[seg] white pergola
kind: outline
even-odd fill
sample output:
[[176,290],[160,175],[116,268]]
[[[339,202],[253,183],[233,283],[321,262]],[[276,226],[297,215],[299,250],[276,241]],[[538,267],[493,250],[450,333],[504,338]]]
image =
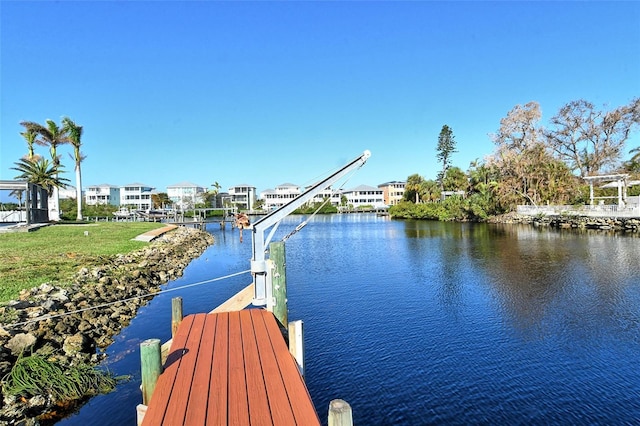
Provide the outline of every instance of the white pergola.
[[[589,176],[582,178],[589,183],[590,189],[590,205],[594,205],[594,200],[599,199],[617,199],[619,207],[624,207],[627,201],[627,187],[640,184],[640,181],[629,181],[630,174],[611,174],[606,175]],[[603,188],[618,188],[618,196],[606,196],[594,197],[594,183],[603,182],[603,181],[608,182],[600,187]]]
[[0,191],[24,191],[25,194],[26,224],[49,222],[49,219],[47,205],[48,195],[46,190],[40,186],[23,180],[0,180]]

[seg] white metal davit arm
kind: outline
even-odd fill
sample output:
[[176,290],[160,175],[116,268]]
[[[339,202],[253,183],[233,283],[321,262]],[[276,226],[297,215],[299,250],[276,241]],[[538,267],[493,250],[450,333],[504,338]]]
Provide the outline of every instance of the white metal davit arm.
[[[266,306],[270,310],[274,304],[272,295],[269,262],[265,257],[266,249],[281,220],[310,200],[318,194],[349,173],[365,164],[367,160],[371,155],[370,151],[366,150],[359,156],[325,179],[315,184],[307,190],[289,202],[260,219],[251,226],[252,234],[252,249],[251,270],[255,291],[255,297],[252,303],[257,306]],[[273,228],[265,240],[265,231],[271,227]]]

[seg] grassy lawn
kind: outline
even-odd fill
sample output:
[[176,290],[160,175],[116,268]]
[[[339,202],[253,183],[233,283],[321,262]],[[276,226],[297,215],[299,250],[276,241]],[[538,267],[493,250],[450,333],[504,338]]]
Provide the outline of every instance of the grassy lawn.
[[139,249],[149,243],[130,240],[136,236],[150,230],[164,226],[160,223],[144,222],[106,222],[86,225],[67,225],[61,224],[44,227],[34,232],[23,233],[0,233],[0,304],[16,298],[21,290],[31,288],[46,282],[52,282],[62,286],[69,284],[72,276],[82,267],[89,267],[101,263],[101,257],[127,253]]

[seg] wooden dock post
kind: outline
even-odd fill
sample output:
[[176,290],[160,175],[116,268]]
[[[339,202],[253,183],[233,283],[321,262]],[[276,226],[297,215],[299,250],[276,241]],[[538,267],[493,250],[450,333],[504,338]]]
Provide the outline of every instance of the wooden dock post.
[[303,320],[290,321],[288,325],[289,349],[290,353],[292,354],[297,363],[301,375],[304,379],[305,360],[304,362],[304,345]]
[[272,262],[272,293],[275,305],[273,307],[273,314],[280,322],[285,329],[288,327],[287,298],[285,262],[285,243],[281,241],[279,242],[273,242],[269,244],[269,250],[270,254],[269,258]]
[[335,399],[330,402],[329,406],[328,421],[328,426],[353,426],[352,411],[350,405],[346,401],[339,399]]
[[172,323],[171,327],[172,337],[173,338],[183,318],[183,299],[180,297],[172,298]]
[[143,404],[147,406],[155,389],[156,383],[162,371],[160,339],[149,339],[142,342],[140,346],[141,362],[141,368],[142,384],[141,388],[143,396]]

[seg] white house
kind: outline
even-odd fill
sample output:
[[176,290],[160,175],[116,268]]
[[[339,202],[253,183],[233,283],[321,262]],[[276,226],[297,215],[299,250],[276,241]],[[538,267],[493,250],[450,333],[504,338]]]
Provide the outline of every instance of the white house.
[[206,192],[206,188],[203,187],[190,182],[182,182],[173,185],[167,186],[167,195],[173,204],[183,210],[192,208],[197,204],[203,202],[203,197]]
[[148,210],[152,208],[152,204],[151,196],[152,192],[155,188],[149,186],[141,183],[132,183],[120,187],[120,205],[127,206],[136,210]]
[[361,185],[351,189],[342,191],[342,195],[346,196],[348,205],[351,205],[355,208],[366,206],[370,206],[375,209],[380,208],[385,208],[386,206],[383,195],[383,190],[381,189],[365,185]]
[[322,191],[313,197],[310,203],[316,203],[320,202],[320,203],[324,202],[326,198],[330,198],[329,204],[336,206],[336,207],[340,205],[342,193],[341,191],[335,191],[331,188],[327,188]]
[[85,203],[88,205],[104,205],[108,204],[116,206],[120,206],[120,188],[116,186],[108,184],[101,184],[86,187],[84,193]]
[[243,209],[253,210],[256,200],[256,187],[251,186],[246,184],[241,184],[229,188],[229,195],[231,204],[236,205],[238,208]]
[[271,189],[268,189],[260,193],[260,197],[263,201],[263,209],[269,211],[278,208],[287,203],[296,197],[301,193],[301,188],[295,184],[289,183],[284,183],[275,187],[275,190]]

